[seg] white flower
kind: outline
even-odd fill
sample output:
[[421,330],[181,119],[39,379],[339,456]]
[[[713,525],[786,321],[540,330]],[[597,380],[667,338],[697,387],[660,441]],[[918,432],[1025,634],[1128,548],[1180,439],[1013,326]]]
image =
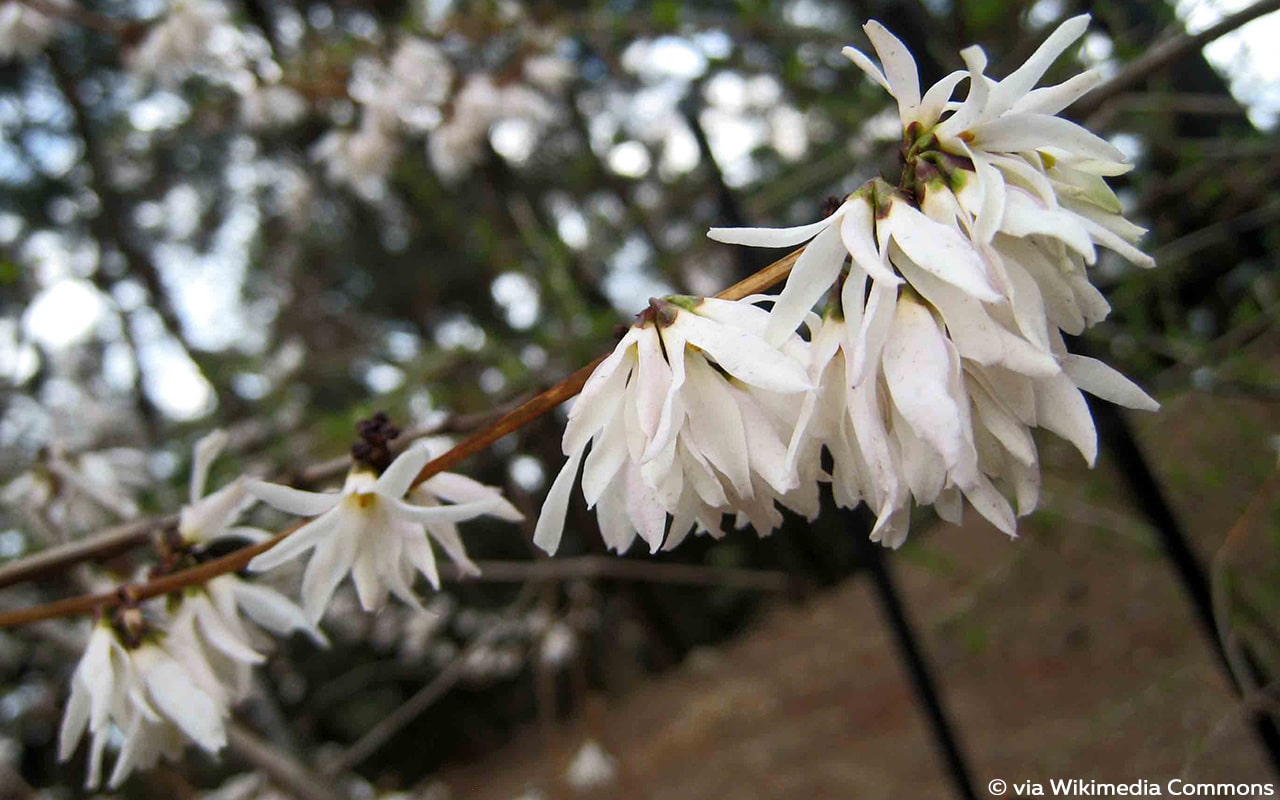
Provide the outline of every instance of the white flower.
[[59,737],[59,759],[69,759],[87,729],[91,739],[87,786],[92,789],[100,783],[103,751],[115,728],[124,736],[108,786],[116,789],[135,768],[149,768],[162,756],[177,757],[187,740],[214,755],[226,744],[225,720],[229,714],[216,684],[209,684],[208,669],[188,650],[170,648],[175,644],[159,634],[149,633],[129,647],[122,643],[113,626],[104,620],[95,626],[85,652],[73,676],[71,696],[67,704]]
[[[0,4],[0,60],[29,59],[35,56],[44,48],[57,32],[59,22],[24,3],[15,1]],[[53,4],[60,5],[60,1]]]
[[676,546],[693,526],[719,536],[721,513],[735,513],[740,526],[748,521],[764,536],[782,521],[775,500],[808,513],[816,511],[816,484],[807,488],[786,464],[785,452],[799,404],[794,395],[811,389],[803,367],[805,344],[795,335],[780,350],[762,338],[769,314],[752,303],[693,298],[651,300],[651,306],[589,378],[570,413],[562,447],[569,458],[550,489],[535,531],[534,543],[550,553],[558,548],[572,485],[587,452],[581,488],[588,507],[597,507],[602,536],[609,547],[622,553],[638,535],[655,551],[663,544],[668,513],[673,517],[666,547]]
[[369,108],[362,116],[359,127],[354,131],[330,131],[313,146],[310,152],[311,159],[324,164],[327,178],[331,183],[348,186],[366,199],[376,200],[385,194],[387,177],[400,153],[400,142],[391,120]]
[[[414,506],[403,499],[414,479],[430,457],[430,450],[420,445],[406,450],[379,477],[362,464],[352,468],[340,493],[314,493],[259,481],[249,483],[249,491],[263,501],[285,511],[303,516],[320,516],[250,562],[250,570],[269,570],[310,550],[314,550],[305,571],[302,588],[303,604],[309,618],[318,622],[339,583],[350,572],[362,607],[369,611],[381,606],[389,592],[416,608],[421,608],[411,586],[415,571],[422,573],[438,589],[439,579],[435,559],[428,537],[434,538],[465,569],[475,569],[466,556],[460,540],[439,526],[496,512],[500,516],[511,512],[501,507],[501,498],[489,493],[474,502],[434,507]],[[445,496],[438,482],[436,496]]]
[[290,87],[282,84],[265,84],[254,81],[241,96],[240,116],[245,125],[254,130],[265,130],[290,126],[296,124],[306,116],[308,109],[308,102],[304,96]]
[[145,38],[129,56],[127,62],[131,70],[141,77],[155,79],[165,83],[175,82],[202,70],[232,69],[243,61],[239,32],[229,21],[227,7],[216,0],[177,0],[164,17],[150,28]]
[[617,771],[615,760],[595,740],[586,740],[570,763],[565,777],[572,788],[580,792],[601,788],[611,783],[616,779]]
[[0,490],[0,501],[17,508],[39,528],[49,523],[67,533],[77,533],[103,524],[113,519],[129,519],[139,514],[134,494],[151,483],[146,454],[133,448],[110,448],[102,450],[68,453],[55,443],[47,452],[43,461],[17,476]]
[[498,121],[512,119],[528,120],[536,128],[552,123],[557,115],[551,103],[535,90],[521,83],[498,85],[487,74],[477,73],[468,77],[462,88],[453,98],[450,112],[443,123],[431,133],[428,142],[428,154],[437,173],[445,180],[456,180],[483,160],[490,127]]

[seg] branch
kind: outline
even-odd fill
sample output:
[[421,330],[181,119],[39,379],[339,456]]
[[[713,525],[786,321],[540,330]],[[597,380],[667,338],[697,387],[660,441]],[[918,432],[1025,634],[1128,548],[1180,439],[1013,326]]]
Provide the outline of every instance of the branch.
[[302,764],[258,736],[242,725],[233,722],[227,725],[227,744],[230,751],[264,773],[270,781],[300,800],[343,800],[344,795],[337,792],[324,780],[313,774]]
[[[175,530],[179,515],[171,514],[132,521],[113,527],[76,541],[44,549],[29,556],[0,565],[0,588],[54,574],[74,564],[89,560],[102,561],[148,542],[152,534]],[[407,432],[400,440],[406,443],[426,436],[447,433],[462,433],[476,430],[513,405],[508,403],[496,410],[464,415],[451,415],[439,424]],[[278,480],[302,487],[321,483],[342,475],[350,467],[350,458],[343,455],[284,476]]]
[[1085,118],[1101,110],[1105,104],[1117,95],[1139,84],[1148,77],[1208,43],[1229,33],[1262,16],[1280,9],[1280,0],[1262,0],[1228,16],[1198,34],[1189,34],[1184,31],[1168,37],[1148,49],[1142,56],[1129,62],[1116,74],[1084,97],[1072,107],[1072,115],[1079,119]]
[[[547,413],[580,391],[593,370],[606,356],[602,356],[505,415],[489,427],[469,437],[427,464],[414,480],[415,487],[436,474],[446,470]],[[225,573],[244,569],[255,556],[273,547],[304,524],[298,521],[267,541],[243,548],[195,567],[131,587],[130,594],[137,602],[170,593],[191,585],[203,583]],[[121,600],[121,591],[113,591],[92,595],[85,595],[12,612],[0,614],[0,628],[8,627],[58,617],[90,613],[98,609],[116,606]],[[738,300],[763,291],[785,279],[804,248],[800,248],[717,295],[719,299]]]

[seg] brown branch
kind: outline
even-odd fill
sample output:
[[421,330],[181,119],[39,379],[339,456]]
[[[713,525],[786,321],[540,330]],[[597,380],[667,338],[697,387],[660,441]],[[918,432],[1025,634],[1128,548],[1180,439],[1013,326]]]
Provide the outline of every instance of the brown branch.
[[[76,541],[44,549],[23,558],[0,565],[0,588],[44,577],[58,572],[74,564],[89,560],[102,561],[149,542],[153,534],[175,530],[179,516],[172,514],[131,521],[108,529]],[[451,415],[439,424],[409,431],[400,440],[406,443],[426,436],[448,433],[463,433],[475,430],[512,406],[507,404],[497,409],[468,415]],[[315,485],[342,475],[350,467],[350,457],[342,456],[282,476],[277,480],[301,487]]]
[[[606,356],[603,356],[506,414],[489,427],[469,437],[427,464],[414,480],[415,486],[432,476],[453,466],[552,410],[579,392],[594,368]],[[131,587],[131,595],[139,601],[170,593],[187,586],[206,582],[219,575],[245,568],[252,558],[276,545],[304,524],[299,521],[268,540],[236,551],[198,566]],[[57,617],[88,613],[118,604],[121,598],[119,590],[104,593],[70,598],[43,605],[0,614],[0,628],[8,627]],[[719,299],[738,300],[760,292],[784,280],[801,252],[802,247],[718,294]]]
[[1209,43],[1268,13],[1280,10],[1280,0],[1261,0],[1221,20],[1198,34],[1189,34],[1184,31],[1165,38],[1160,42],[1147,49],[1143,55],[1124,65],[1119,72],[1078,101],[1072,108],[1072,115],[1080,120],[1098,112],[1115,97],[1139,84],[1153,74]]

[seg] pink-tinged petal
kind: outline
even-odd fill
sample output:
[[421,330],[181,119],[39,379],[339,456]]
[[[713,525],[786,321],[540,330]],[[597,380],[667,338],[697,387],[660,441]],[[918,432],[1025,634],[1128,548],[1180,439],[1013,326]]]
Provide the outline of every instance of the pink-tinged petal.
[[303,516],[317,516],[330,510],[336,506],[342,497],[341,493],[315,493],[257,480],[250,480],[246,487],[249,493],[271,506],[287,513]]
[[378,478],[373,490],[382,496],[394,499],[402,499],[422,469],[431,458],[431,449],[423,444],[417,444],[410,447],[396,458]]
[[1115,162],[1124,161],[1124,154],[1113,145],[1070,120],[1044,114],[1010,114],[983,124],[974,130],[973,146],[987,151],[1027,152],[1050,148],[1058,148],[1086,158]]
[[970,83],[966,99],[952,115],[937,125],[934,132],[943,141],[958,137],[978,121],[985,106],[990,89],[990,85],[984,74],[987,63],[986,55],[979,46],[971,46],[961,51],[961,56],[969,72]]
[[341,508],[335,508],[330,512],[305,525],[285,538],[270,549],[254,557],[247,566],[250,571],[260,572],[272,569],[298,556],[310,548],[315,547],[333,534],[336,528],[343,523],[346,517]]
[[1006,498],[995,488],[986,476],[980,476],[976,484],[964,488],[965,494],[972,506],[985,518],[1007,535],[1016,538],[1016,517]]
[[885,77],[889,84],[889,91],[899,103],[901,117],[904,123],[913,120],[920,104],[920,90],[917,66],[910,52],[904,44],[877,21],[873,20],[862,26],[880,58]]
[[305,570],[301,590],[304,611],[313,624],[319,623],[337,587],[351,570],[357,554],[357,545],[363,530],[344,528],[318,545]]
[[[668,331],[678,329],[688,343],[702,350],[729,374],[745,383],[763,389],[782,393],[807,392],[811,387],[803,365],[772,347],[763,339],[748,332],[701,317],[695,313],[681,310],[675,322],[664,330],[664,338]],[[675,357],[668,349],[669,358]]]
[[576,481],[578,469],[583,457],[584,448],[572,452],[553,483],[546,497],[536,524],[533,539],[534,544],[549,554],[554,555],[561,541],[571,491]]
[[214,430],[196,442],[194,449],[194,455],[189,490],[189,498],[188,502],[194,504],[203,496],[209,470],[213,462],[225,447],[229,438],[224,430]]
[[727,244],[774,248],[790,247],[798,245],[811,239],[833,224],[835,215],[819,221],[801,226],[781,228],[748,227],[740,228],[711,228],[707,234],[710,239]]
[[646,439],[652,439],[658,431],[665,399],[672,382],[672,371],[662,351],[657,332],[642,338],[637,343],[638,367],[634,384],[636,412],[640,430]]
[[859,50],[851,46],[846,46],[841,50],[842,54],[852,62],[870,78],[892,96],[892,89],[886,77],[875,62]]
[[1082,96],[1101,83],[1106,77],[1098,70],[1092,69],[1075,76],[1057,85],[1035,89],[1014,104],[1010,110],[1014,113],[1031,113],[1055,115],[1071,105]]
[[484,499],[493,498],[497,505],[487,514],[507,521],[517,522],[523,520],[523,514],[513,505],[503,497],[498,487],[490,486],[458,473],[444,472],[432,476],[420,486],[433,495],[451,503],[464,503]]
[[1124,407],[1148,411],[1157,411],[1161,406],[1135,383],[1102,361],[1079,355],[1066,355],[1062,363],[1063,370],[1078,387],[1100,398]]
[[666,513],[653,490],[641,478],[640,471],[636,469],[628,469],[623,477],[626,495],[625,507],[628,518],[639,535],[650,547],[650,553],[656,553],[661,546],[666,526]]
[[626,439],[626,422],[624,416],[619,415],[608,422],[599,437],[595,439],[585,461],[581,483],[583,496],[589,508],[594,507],[601,495],[613,481],[629,454]]
[[[613,369],[603,374],[601,380],[596,381],[596,393],[588,397],[581,397],[576,401],[562,439],[562,449],[566,454],[583,449],[592,438],[602,430],[608,420],[620,412],[624,399],[624,390],[637,362],[634,352],[629,346]],[[653,335],[650,327],[648,335]]]
[[856,197],[850,201],[840,226],[841,239],[854,264],[875,280],[891,287],[899,285],[903,281],[893,271],[884,255],[876,245],[875,234],[876,228],[874,214],[870,204],[864,197]]
[[1043,42],[1025,63],[998,83],[992,90],[989,97],[985,117],[994,118],[1002,114],[1027,95],[1040,80],[1048,69],[1062,54],[1066,49],[1083,35],[1089,24],[1089,15],[1082,14],[1065,21]]
[[989,281],[982,258],[971,242],[955,229],[936,222],[903,202],[894,202],[887,217],[881,224],[889,230],[893,240],[912,261],[923,269],[956,286],[972,297],[989,302],[999,302],[1002,298]]
[[1097,438],[1096,429],[1086,401],[1070,377],[1064,373],[1039,379],[1035,383],[1036,416],[1040,426],[1060,436],[1075,445],[1090,466],[1095,464],[1097,453]]
[[959,462],[961,444],[963,440],[959,411],[947,388],[951,367],[942,333],[928,308],[919,303],[905,299],[898,302],[890,334],[882,355],[885,378],[894,404],[919,437],[930,444],[939,454],[948,468]]
[[771,345],[779,346],[795,333],[804,318],[818,301],[831,289],[839,275],[847,255],[839,229],[833,225],[817,235],[798,257],[784,287],[771,311],[764,337]]
[[607,548],[619,554],[626,552],[636,537],[636,532],[628,519],[621,486],[624,480],[620,475],[615,485],[600,497],[596,512],[602,538]]
[[402,501],[390,501],[389,509],[396,518],[420,524],[432,524],[444,522],[459,522],[469,520],[487,514],[498,505],[500,498],[490,495],[479,500],[469,503],[431,507],[416,506]]
[[685,391],[688,398],[688,431],[698,450],[719,470],[725,475],[738,493],[749,498],[752,493],[746,435],[741,415],[733,395],[722,377],[700,357],[690,357],[687,362],[688,376]]

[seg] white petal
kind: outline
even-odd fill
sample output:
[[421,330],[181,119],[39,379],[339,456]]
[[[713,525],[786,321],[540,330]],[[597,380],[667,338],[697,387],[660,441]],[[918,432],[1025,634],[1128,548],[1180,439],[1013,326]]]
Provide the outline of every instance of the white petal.
[[904,202],[893,202],[887,218],[880,224],[887,227],[893,239],[907,256],[923,269],[956,286],[977,299],[992,302],[1001,301],[1001,296],[991,285],[981,256],[972,244],[958,230],[934,221]]
[[283,636],[295,631],[303,632],[319,644],[327,646],[327,639],[314,627],[301,608],[280,593],[272,589],[243,580],[238,580],[234,588],[236,602],[246,615],[256,623],[271,632]]
[[685,390],[688,397],[688,421],[690,434],[697,447],[716,468],[724,473],[739,494],[748,497],[752,494],[747,440],[740,411],[733,395],[723,378],[700,357],[689,357],[686,366],[688,374]]
[[548,492],[535,527],[533,540],[534,544],[549,554],[554,554],[558,548],[563,532],[571,491],[576,481],[578,469],[583,456],[583,450],[575,450],[560,471]]
[[1012,537],[1016,537],[1016,518],[1011,506],[985,476],[981,476],[978,483],[964,488],[966,496],[975,509],[1000,530]]
[[304,610],[314,625],[320,621],[335,590],[352,568],[357,552],[357,544],[363,530],[353,529],[348,525],[340,528],[330,537],[317,546],[305,570],[301,590]]
[[[873,284],[861,325],[853,342],[851,350],[852,358],[847,376],[851,386],[856,386],[862,383],[869,372],[873,371],[872,365],[878,363],[892,324],[898,299],[898,289],[878,283]],[[851,336],[854,330],[850,329]]]
[[1062,366],[1064,371],[1078,387],[1094,395],[1108,401],[1125,407],[1149,411],[1157,411],[1161,405],[1138,386],[1122,374],[1103,362],[1092,358],[1078,355],[1068,355],[1063,359]]
[[462,504],[425,507],[412,505],[403,501],[390,501],[389,508],[396,517],[421,524],[430,524],[442,522],[458,522],[472,519],[486,514],[498,505],[500,498],[491,495],[478,501]]
[[1025,96],[1036,85],[1047,70],[1069,46],[1083,35],[1089,24],[1089,15],[1082,14],[1065,21],[1046,39],[1023,65],[1000,81],[991,91],[985,115],[992,118],[1002,114]]
[[817,302],[831,289],[839,275],[847,254],[838,228],[832,225],[814,238],[797,259],[784,287],[771,311],[764,338],[772,345],[779,346],[795,333],[801,322]]
[[464,475],[448,472],[436,473],[420,486],[436,496],[451,503],[461,503],[493,497],[497,503],[488,515],[507,521],[518,522],[523,519],[523,514],[513,505],[503,497],[499,488],[494,486],[489,486]]
[[926,91],[920,105],[916,118],[926,126],[936,123],[943,113],[956,87],[967,77],[968,73],[962,70],[957,70],[944,77]]
[[1056,115],[1103,81],[1105,76],[1099,70],[1091,69],[1056,85],[1033,90],[1015,104],[1011,110],[1015,113],[1034,113]]
[[431,458],[431,449],[423,444],[417,444],[410,447],[395,459],[377,479],[374,491],[385,497],[396,499],[403,498],[422,469]]
[[859,196],[850,201],[840,227],[841,238],[854,263],[875,280],[890,287],[902,284],[902,279],[895,274],[884,256],[876,247],[874,213],[869,202],[864,198]]
[[[627,382],[637,362],[634,350],[629,345],[616,360],[612,357],[595,370],[587,382],[594,388],[592,396],[580,396],[573,408],[562,439],[562,449],[566,454],[584,449],[587,444],[619,410]],[[643,331],[643,335],[657,337],[651,325]]]
[[594,506],[601,495],[612,482],[629,454],[626,439],[626,416],[617,416],[607,424],[601,434],[593,442],[590,452],[585,461],[581,483],[583,496],[589,508]]
[[920,438],[928,442],[940,454],[948,469],[959,461],[962,437],[959,411],[947,388],[951,367],[942,334],[928,309],[917,302],[903,300],[898,303],[892,329],[883,354],[883,365],[886,381],[895,405]]
[[296,557],[307,550],[320,544],[331,535],[344,518],[340,508],[336,508],[298,529],[268,550],[254,557],[248,564],[248,570],[260,572],[272,569]]
[[1036,415],[1040,425],[1066,439],[1076,446],[1091,467],[1095,464],[1097,453],[1097,435],[1093,420],[1085,400],[1069,376],[1063,373],[1053,376],[1037,379],[1035,385]]
[[892,95],[892,90],[886,77],[875,62],[863,53],[852,46],[845,46],[841,52],[869,77],[886,91]]
[[917,66],[910,52],[902,42],[876,21],[872,20],[864,25],[864,30],[880,57],[885,77],[889,84],[889,91],[898,100],[901,116],[904,122],[913,119],[920,103],[920,90]]
[[225,447],[228,441],[228,434],[223,430],[214,430],[196,442],[195,446],[189,492],[189,503],[196,503],[203,495],[209,470],[213,462]]
[[[674,324],[663,330],[664,341],[669,330],[678,328],[687,342],[703,350],[724,370],[745,383],[767,390],[785,393],[806,391],[811,388],[803,365],[780,352],[761,338],[747,332],[701,317],[695,313],[681,310]],[[669,358],[675,357],[668,349]]]
[[219,751],[226,743],[226,736],[222,718],[222,710],[214,699],[195,685],[176,661],[166,656],[155,661],[146,672],[145,678],[148,695],[157,709],[175,724],[197,745],[211,754]]
[[250,480],[246,487],[250,493],[262,501],[280,510],[300,516],[317,516],[335,507],[341,498],[341,493],[318,493],[301,490],[290,487],[257,480]]
[[263,663],[265,657],[254,650],[232,630],[228,626],[206,597],[188,597],[184,602],[197,604],[195,617],[205,641],[214,648],[233,660],[249,664]]
[[973,146],[990,151],[1025,152],[1056,147],[1084,157],[1107,161],[1124,161],[1124,155],[1119,149],[1074,122],[1055,116],[1028,113],[1024,114],[1010,114],[983,124],[974,130]]
[[838,212],[817,222],[801,226],[782,228],[749,227],[739,228],[711,228],[707,234],[709,238],[722,243],[774,248],[791,247],[812,239],[838,219]]
[[990,88],[984,73],[987,63],[986,55],[980,47],[972,46],[961,50],[961,56],[969,72],[970,83],[966,99],[954,113],[935,127],[934,132],[940,139],[947,140],[957,137],[978,121],[986,103]]

